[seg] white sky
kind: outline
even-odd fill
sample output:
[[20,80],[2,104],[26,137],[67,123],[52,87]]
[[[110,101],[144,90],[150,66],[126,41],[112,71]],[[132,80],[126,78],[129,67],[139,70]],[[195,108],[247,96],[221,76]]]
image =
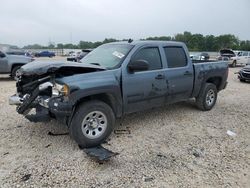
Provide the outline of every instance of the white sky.
[[233,34],[244,40],[250,40],[250,0],[152,0],[1,0],[0,5],[0,43],[11,44],[20,46],[37,43],[43,45],[47,45],[49,41],[56,43],[77,43],[81,40],[88,41],[101,41],[105,38],[114,38],[118,39],[129,38],[137,39],[144,38],[151,36],[170,36],[187,31],[194,33],[200,33],[204,35],[213,34],[213,35],[228,34]]

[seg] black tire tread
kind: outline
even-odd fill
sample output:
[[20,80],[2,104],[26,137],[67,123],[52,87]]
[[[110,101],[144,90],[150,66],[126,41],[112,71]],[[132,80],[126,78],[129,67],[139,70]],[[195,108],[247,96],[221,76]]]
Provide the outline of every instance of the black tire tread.
[[[78,143],[81,148],[87,148],[97,146],[99,145],[107,139],[110,135],[112,133],[115,122],[115,116],[113,111],[111,107],[107,104],[101,101],[97,100],[90,100],[79,105],[76,110],[71,123],[69,130],[71,137]],[[103,112],[107,117],[108,121],[108,125],[106,130],[104,134],[99,138],[94,140],[92,138],[92,140],[84,136],[81,130],[81,123],[83,119],[83,115],[95,110],[96,109],[103,110]]]
[[[200,110],[204,111],[208,111],[212,109],[216,102],[217,98],[217,90],[216,86],[212,83],[206,83],[202,89],[201,90],[197,98],[196,99],[196,105]],[[206,94],[206,92],[210,89],[212,88],[215,92],[216,94],[216,98],[214,104],[210,107],[207,106],[205,102]]]

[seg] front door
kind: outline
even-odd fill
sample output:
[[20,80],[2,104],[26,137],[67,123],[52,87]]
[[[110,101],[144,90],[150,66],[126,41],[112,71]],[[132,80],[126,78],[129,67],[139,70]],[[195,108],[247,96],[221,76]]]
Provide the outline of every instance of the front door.
[[6,55],[0,51],[0,73],[4,73],[8,71],[8,61]]
[[139,49],[131,59],[131,62],[138,60],[143,60],[147,61],[149,65],[149,69],[145,71],[133,72],[127,71],[124,76],[123,84],[124,112],[129,113],[139,111],[161,105],[164,103],[167,89],[167,85],[164,72],[162,68],[162,63],[160,53],[158,47],[146,47]]

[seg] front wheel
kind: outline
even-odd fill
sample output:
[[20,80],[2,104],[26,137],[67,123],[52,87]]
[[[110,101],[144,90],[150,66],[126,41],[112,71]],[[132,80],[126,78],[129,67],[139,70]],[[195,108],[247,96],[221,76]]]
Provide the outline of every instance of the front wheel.
[[204,87],[201,90],[199,95],[196,99],[196,104],[198,108],[204,111],[208,111],[212,109],[215,104],[217,100],[217,89],[215,85],[211,83],[206,83]]
[[90,101],[83,103],[77,108],[72,120],[70,127],[70,134],[77,143],[83,148],[85,148],[94,147],[99,145],[107,139],[110,135],[112,133],[115,122],[115,116],[110,106],[105,103],[101,101],[93,100],[94,101]]
[[14,79],[16,79],[16,74],[18,70],[19,70],[21,66],[16,66],[12,69],[11,73],[11,77]]
[[234,61],[233,60],[232,67],[236,67],[237,63],[238,62]]

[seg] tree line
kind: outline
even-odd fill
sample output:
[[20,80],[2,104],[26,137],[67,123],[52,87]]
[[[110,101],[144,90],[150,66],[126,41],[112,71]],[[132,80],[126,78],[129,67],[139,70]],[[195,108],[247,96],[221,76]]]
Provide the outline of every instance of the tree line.
[[[153,40],[174,41],[178,41],[183,42],[186,44],[190,51],[218,51],[221,49],[225,48],[237,50],[243,50],[250,51],[250,41],[248,40],[239,40],[239,38],[234,35],[230,34],[226,34],[217,36],[211,35],[193,34],[190,32],[185,31],[184,33],[179,33],[172,37],[170,36],[149,37],[141,40]],[[129,39],[127,39],[119,40],[111,38],[106,38],[105,40],[101,41],[94,42],[86,41],[81,41],[77,44],[73,44],[69,43],[67,44],[59,43],[55,45],[56,44],[49,44],[48,46],[44,46],[37,44],[24,46],[23,48],[26,49],[41,49],[45,48],[56,49],[84,49],[95,48],[101,45],[106,43],[120,41],[125,41]]]

